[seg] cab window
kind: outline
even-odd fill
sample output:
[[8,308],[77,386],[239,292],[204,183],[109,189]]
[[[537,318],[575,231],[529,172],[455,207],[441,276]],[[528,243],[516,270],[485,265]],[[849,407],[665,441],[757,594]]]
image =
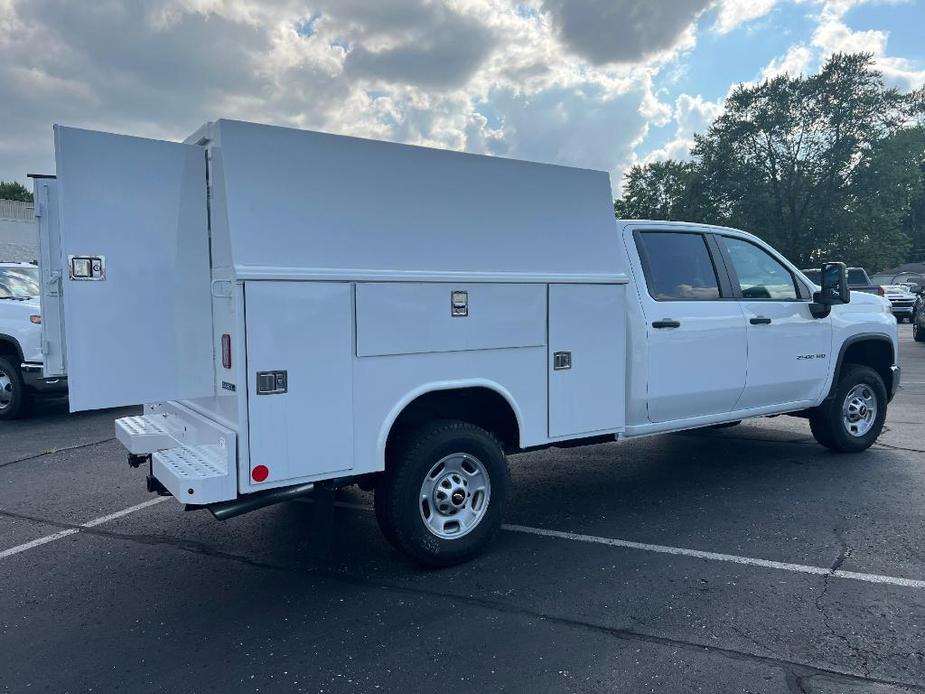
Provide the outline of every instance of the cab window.
[[656,232],[640,232],[637,236],[637,246],[641,257],[649,293],[655,299],[660,301],[683,300],[714,300],[721,296],[716,272],[704,236],[696,233]]
[[724,244],[732,263],[743,298],[751,300],[795,300],[799,298],[793,275],[785,266],[759,246],[742,239],[723,236],[719,241]]

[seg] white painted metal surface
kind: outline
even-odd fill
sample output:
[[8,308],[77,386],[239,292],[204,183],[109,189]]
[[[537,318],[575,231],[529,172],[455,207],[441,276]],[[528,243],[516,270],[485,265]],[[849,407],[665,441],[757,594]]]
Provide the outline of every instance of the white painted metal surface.
[[66,376],[66,340],[61,270],[61,243],[58,210],[58,191],[56,178],[35,178],[34,182],[35,218],[38,229],[41,293],[43,371],[45,377]]
[[624,270],[614,218],[609,177],[605,173],[231,121],[216,121],[211,135],[221,152],[221,179],[224,183],[233,262],[238,278],[293,278],[306,277],[354,280],[423,280],[451,274],[465,281],[549,281],[559,274],[570,277],[562,282],[620,277]]
[[750,408],[796,401],[813,400],[819,396],[826,379],[829,360],[837,357],[832,355],[832,326],[830,318],[817,319],[812,317],[807,302],[765,301],[741,302],[746,319],[767,318],[772,322],[768,324],[746,323],[748,364],[745,388],[736,405],[736,409]]
[[[248,393],[249,460],[241,466],[241,487],[255,489],[281,485],[348,471],[353,467],[353,396],[352,379],[353,327],[352,286],[346,283],[296,282],[249,282],[245,284]],[[257,372],[284,370],[287,374],[286,393],[257,394]],[[261,464],[269,470],[265,480],[255,480],[251,474]]]
[[[549,435],[553,438],[595,433],[623,431],[625,422],[624,400],[625,396],[625,285],[549,285]],[[556,369],[555,354],[561,352],[567,353],[570,367]]]
[[153,400],[196,398],[214,393],[212,357],[205,163],[205,151],[194,146],[56,127],[56,154],[62,262],[72,255],[105,258],[105,279],[94,281],[68,279],[68,267],[56,267],[63,273],[67,363],[72,411],[139,403]]
[[[357,336],[357,356],[364,356],[538,346],[546,344],[546,285],[490,284],[461,283],[453,284],[431,283],[359,283],[356,290]],[[453,315],[451,300],[454,292],[465,299],[465,315]]]

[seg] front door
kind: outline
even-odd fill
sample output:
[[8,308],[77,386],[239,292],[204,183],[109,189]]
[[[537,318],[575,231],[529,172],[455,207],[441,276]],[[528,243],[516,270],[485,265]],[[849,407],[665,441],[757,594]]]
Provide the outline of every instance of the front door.
[[717,240],[723,252],[735,293],[739,294],[747,323],[748,359],[746,385],[736,409],[755,408],[816,400],[826,379],[831,352],[832,328],[830,318],[815,319],[809,311],[809,289],[803,286],[781,260],[759,245],[747,239],[729,236],[718,236]]
[[637,278],[641,275],[644,281],[637,281],[646,326],[648,419],[652,422],[663,422],[732,411],[742,392],[746,374],[746,325],[741,306],[735,301],[725,274],[717,271],[718,252],[707,234],[674,228],[667,230],[640,228],[627,239]]

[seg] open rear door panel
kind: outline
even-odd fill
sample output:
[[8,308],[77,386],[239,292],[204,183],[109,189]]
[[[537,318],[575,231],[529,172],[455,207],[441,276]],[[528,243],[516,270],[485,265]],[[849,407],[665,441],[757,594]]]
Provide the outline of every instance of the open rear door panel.
[[59,246],[46,275],[60,272],[64,339],[52,329],[45,334],[49,352],[63,342],[72,411],[157,401],[200,398],[214,393],[207,203],[206,156],[202,147],[55,126]]

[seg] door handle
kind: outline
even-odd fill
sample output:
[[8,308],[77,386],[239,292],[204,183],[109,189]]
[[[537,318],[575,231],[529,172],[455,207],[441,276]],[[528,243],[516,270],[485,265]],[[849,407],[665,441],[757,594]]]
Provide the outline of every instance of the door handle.
[[663,320],[652,321],[652,327],[661,329],[662,328],[677,328],[681,325],[679,321],[670,319],[663,319]]
[[763,324],[772,324],[772,318],[762,317],[754,317],[750,319],[750,323],[754,325]]

